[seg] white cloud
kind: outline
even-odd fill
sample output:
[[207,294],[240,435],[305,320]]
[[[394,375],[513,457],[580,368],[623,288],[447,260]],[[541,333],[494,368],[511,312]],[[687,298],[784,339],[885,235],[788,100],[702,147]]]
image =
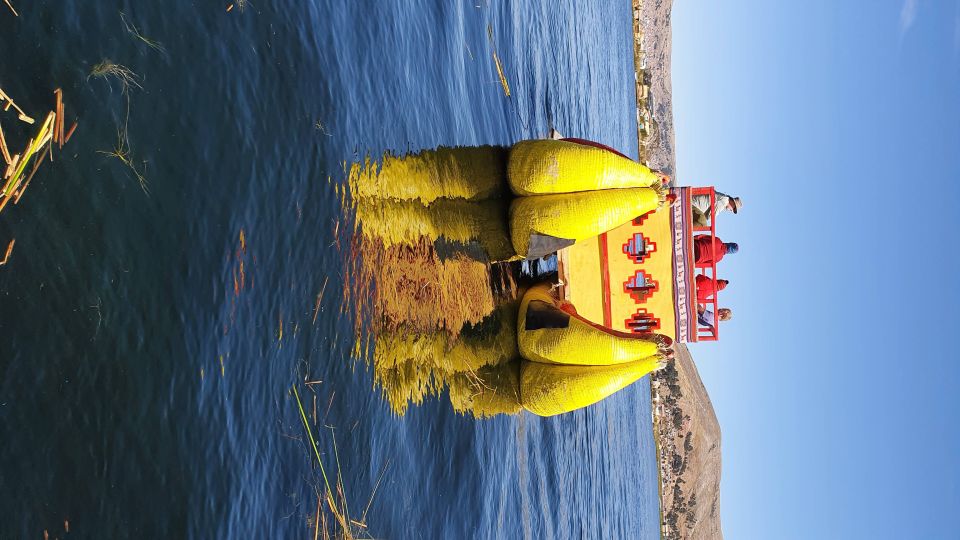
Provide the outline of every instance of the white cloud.
[[919,2],[919,0],[905,0],[902,7],[900,15],[900,30],[901,34],[906,33],[913,25],[916,19]]

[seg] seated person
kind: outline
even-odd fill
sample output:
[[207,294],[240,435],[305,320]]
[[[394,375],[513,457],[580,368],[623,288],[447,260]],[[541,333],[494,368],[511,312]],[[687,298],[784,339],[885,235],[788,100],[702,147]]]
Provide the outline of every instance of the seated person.
[[[697,309],[698,313],[698,323],[713,330],[714,313],[702,305],[698,305]],[[717,311],[718,321],[729,321],[732,317],[732,310],[728,308],[719,308]]]
[[709,235],[698,235],[694,237],[694,255],[696,267],[706,267],[718,262],[727,254],[734,254],[738,252],[738,243],[725,243],[717,237],[712,237]]
[[696,276],[695,280],[696,288],[696,295],[698,303],[705,304],[711,297],[715,298],[715,294],[720,290],[724,290],[730,281],[721,279],[714,280],[704,275],[701,274]]
[[[693,216],[693,221],[695,226],[709,226],[711,210],[710,205],[710,198],[708,194],[699,194],[691,196],[691,205]],[[740,197],[732,197],[720,192],[715,192],[715,210],[713,213],[713,218],[727,209],[736,214],[742,205]]]

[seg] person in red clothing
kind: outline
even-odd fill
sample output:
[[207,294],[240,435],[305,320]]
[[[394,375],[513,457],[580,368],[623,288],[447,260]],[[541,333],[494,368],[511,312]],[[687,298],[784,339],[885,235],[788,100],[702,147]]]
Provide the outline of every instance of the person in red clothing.
[[[734,243],[725,243],[717,237],[712,237],[709,235],[698,235],[694,237],[694,255],[696,267],[706,267],[718,262],[727,254],[733,254],[738,252],[738,244]],[[711,251],[711,244],[713,248]]]
[[702,304],[707,302],[710,297],[714,296],[717,291],[722,290],[728,285],[729,281],[721,279],[714,280],[704,275],[701,274],[696,276],[695,280],[696,288],[697,301]]

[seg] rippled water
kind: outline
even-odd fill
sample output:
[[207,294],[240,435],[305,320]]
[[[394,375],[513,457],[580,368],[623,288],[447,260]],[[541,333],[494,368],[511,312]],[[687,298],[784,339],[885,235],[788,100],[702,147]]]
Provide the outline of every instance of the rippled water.
[[[79,117],[80,128],[55,163],[45,165],[20,204],[0,214],[0,241],[18,239],[10,264],[0,269],[0,538],[62,536],[66,520],[72,537],[231,538],[311,536],[320,479],[290,387],[298,384],[328,472],[336,476],[335,440],[350,516],[366,522],[370,536],[392,538],[529,537],[657,537],[659,509],[647,379],[587,410],[545,420],[525,413],[479,421],[456,414],[442,396],[395,416],[375,387],[370,368],[351,359],[356,333],[344,299],[344,242],[353,232],[339,197],[349,164],[370,156],[455,145],[503,145],[544,134],[552,122],[562,133],[600,140],[636,156],[630,2],[560,2],[550,8],[529,2],[256,2],[241,10],[190,2],[18,2],[19,19],[2,14],[0,86],[29,111],[45,110],[57,85],[64,88],[68,115]],[[129,67],[143,79],[127,96],[116,83],[86,76],[105,57]],[[96,151],[111,149],[125,124],[134,161],[145,170],[149,195],[121,163]],[[160,42],[165,50],[153,50],[126,30],[121,13],[142,35]],[[505,97],[492,56],[501,59],[512,96]]]

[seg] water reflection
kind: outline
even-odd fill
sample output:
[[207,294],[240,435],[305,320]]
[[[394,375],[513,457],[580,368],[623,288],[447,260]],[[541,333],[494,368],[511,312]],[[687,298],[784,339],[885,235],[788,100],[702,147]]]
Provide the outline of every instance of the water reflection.
[[[615,173],[605,150],[543,140],[531,153],[497,147],[443,148],[400,157],[394,156],[352,164],[349,175],[350,203],[356,220],[348,271],[347,305],[357,321],[356,353],[372,365],[375,383],[396,414],[444,392],[456,411],[480,417],[517,413],[523,409],[549,417],[597,402],[657,368],[669,351],[670,339],[656,334],[632,335],[610,331],[578,316],[574,307],[555,298],[550,287],[555,275],[523,274],[518,261],[549,254],[580,239],[596,235],[662,205],[664,196],[657,176],[624,157],[614,156]],[[574,152],[576,157],[601,168],[595,180],[583,178],[584,167],[580,160],[568,174],[571,193],[565,193],[563,168],[572,169],[562,152]],[[558,160],[535,151],[561,152]]]

